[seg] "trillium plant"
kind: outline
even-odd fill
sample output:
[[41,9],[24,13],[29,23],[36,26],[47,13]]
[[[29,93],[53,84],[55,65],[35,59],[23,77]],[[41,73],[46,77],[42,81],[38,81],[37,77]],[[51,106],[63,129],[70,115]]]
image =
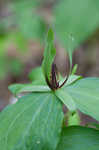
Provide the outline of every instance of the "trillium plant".
[[[46,45],[44,53],[44,57],[41,68],[34,69],[28,76],[32,79],[32,83],[26,84],[14,84],[9,86],[10,91],[17,97],[18,101],[14,104],[7,106],[0,114],[0,150],[99,150],[99,128],[98,124],[94,125],[94,129],[89,126],[80,126],[80,119],[78,111],[79,109],[83,113],[90,116],[99,121],[99,78],[94,77],[88,78],[83,78],[74,74],[76,69],[76,67],[68,73],[65,79],[59,75],[56,65],[54,63],[54,59],[56,54],[56,50],[54,46],[54,35],[52,29],[49,29],[46,42]],[[68,111],[65,115],[63,112],[63,104],[67,107]],[[24,93],[23,96],[19,97],[20,93]]]

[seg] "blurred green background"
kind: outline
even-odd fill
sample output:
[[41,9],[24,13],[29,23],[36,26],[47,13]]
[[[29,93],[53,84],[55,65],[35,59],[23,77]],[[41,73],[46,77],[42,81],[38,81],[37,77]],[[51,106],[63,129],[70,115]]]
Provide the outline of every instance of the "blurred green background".
[[[55,44],[57,52],[55,62],[59,70],[64,76],[68,70],[68,62],[67,51],[70,57],[70,61],[74,60],[73,61],[73,65],[78,64],[77,74],[81,75],[85,77],[90,76],[99,76],[99,0],[46,0],[1,0],[0,3],[0,111],[8,104],[13,102],[13,97],[8,90],[8,85],[15,83],[25,83],[30,82],[28,75],[32,70],[32,69],[37,67],[41,65],[43,57],[44,46],[46,41],[46,35],[49,27],[53,27],[52,28],[55,34]],[[36,72],[37,77],[40,72]],[[73,60],[71,58],[73,54]]]

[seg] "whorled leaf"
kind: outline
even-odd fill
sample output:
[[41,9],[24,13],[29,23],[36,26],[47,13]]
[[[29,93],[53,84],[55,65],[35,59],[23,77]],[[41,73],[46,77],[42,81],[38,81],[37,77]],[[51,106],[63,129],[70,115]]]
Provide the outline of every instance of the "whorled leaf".
[[[72,84],[76,82],[76,81],[81,79],[83,77],[75,75],[70,75],[66,83],[63,87],[64,88],[61,88],[55,91],[55,95],[61,100],[64,105],[65,103],[65,107],[66,105],[68,109],[72,112],[76,110],[77,109],[76,106],[75,102],[71,96],[65,89],[64,87],[67,87]],[[59,83],[61,84],[64,80]]]
[[51,91],[49,87],[48,86],[40,85],[26,84],[13,84],[9,86],[9,90],[15,95],[25,92],[47,92]]
[[55,95],[61,100],[64,105],[65,103],[65,107],[66,105],[68,109],[72,112],[76,110],[76,105],[72,97],[63,89],[59,89],[55,91]]
[[64,91],[68,92],[68,93],[72,98],[75,103],[77,108],[84,113],[91,116],[97,120],[99,121],[99,78],[86,78],[79,80],[70,85],[66,86],[64,86]]
[[68,127],[63,129],[62,131],[61,138],[56,150],[98,150],[99,148],[99,131],[94,129],[88,128],[77,126],[78,127],[74,126],[76,127]]
[[2,150],[55,150],[60,137],[61,129],[63,118],[62,106],[58,98],[50,92],[48,93],[34,93],[21,97],[17,103],[9,106],[0,114],[0,148],[2,148]]

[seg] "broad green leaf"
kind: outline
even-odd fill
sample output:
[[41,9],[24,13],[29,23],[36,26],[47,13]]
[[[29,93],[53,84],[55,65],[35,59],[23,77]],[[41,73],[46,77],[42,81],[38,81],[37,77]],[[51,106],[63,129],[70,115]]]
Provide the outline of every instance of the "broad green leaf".
[[99,121],[99,78],[87,78],[79,80],[72,84],[68,86],[64,86],[64,90],[71,96],[76,105],[78,109],[84,113],[91,116],[97,120]]
[[[83,77],[75,75],[70,75],[66,83],[63,88],[59,89],[55,91],[56,96],[63,102],[63,105],[64,103],[71,112],[72,112],[76,110],[76,105],[72,97],[70,97],[72,96],[68,94],[68,91],[67,93],[65,89],[64,91],[64,87],[72,84]],[[61,81],[60,84],[61,86],[62,83],[65,79]]]
[[72,97],[63,89],[61,89],[63,88],[59,89],[55,91],[55,95],[64,103],[62,104],[65,104],[69,110],[73,112],[74,111],[76,110],[76,106],[74,101]]
[[93,33],[99,26],[99,1],[97,0],[93,1],[93,0],[63,0],[59,2],[54,9],[54,18],[55,16],[54,22],[55,26],[56,34],[58,38],[61,42],[68,52],[70,56],[70,60],[72,60],[72,53],[75,49],[78,46],[87,39],[88,39],[89,36],[93,34]]
[[50,80],[51,72],[52,64],[54,60],[56,53],[56,49],[54,47],[54,34],[52,30],[53,29],[49,29],[47,39],[46,45],[44,53],[44,57],[42,65],[42,67],[45,78],[49,78],[47,79]]
[[62,132],[60,141],[56,150],[98,150],[99,148],[99,131],[94,129],[82,127],[78,126],[79,127],[74,126],[76,127],[68,127],[63,129]]
[[25,92],[49,92],[50,90],[51,89],[47,86],[40,85],[26,84],[14,84],[9,86],[9,90],[15,95]]
[[62,106],[58,98],[50,92],[48,93],[34,93],[24,96],[21,98],[19,100],[16,104],[13,104],[7,107],[0,115],[0,147],[4,150],[51,150],[55,150],[60,137],[61,129],[63,118]]

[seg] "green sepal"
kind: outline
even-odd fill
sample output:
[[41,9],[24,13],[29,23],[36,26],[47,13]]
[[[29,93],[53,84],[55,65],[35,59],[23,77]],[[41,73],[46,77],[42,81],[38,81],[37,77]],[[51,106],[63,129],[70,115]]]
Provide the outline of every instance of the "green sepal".
[[46,46],[44,52],[44,57],[42,65],[42,67],[45,78],[46,79],[47,78],[50,82],[51,76],[51,71],[53,62],[56,54],[56,50],[54,46],[54,34],[52,30],[53,29],[49,29],[48,33],[47,38]]

